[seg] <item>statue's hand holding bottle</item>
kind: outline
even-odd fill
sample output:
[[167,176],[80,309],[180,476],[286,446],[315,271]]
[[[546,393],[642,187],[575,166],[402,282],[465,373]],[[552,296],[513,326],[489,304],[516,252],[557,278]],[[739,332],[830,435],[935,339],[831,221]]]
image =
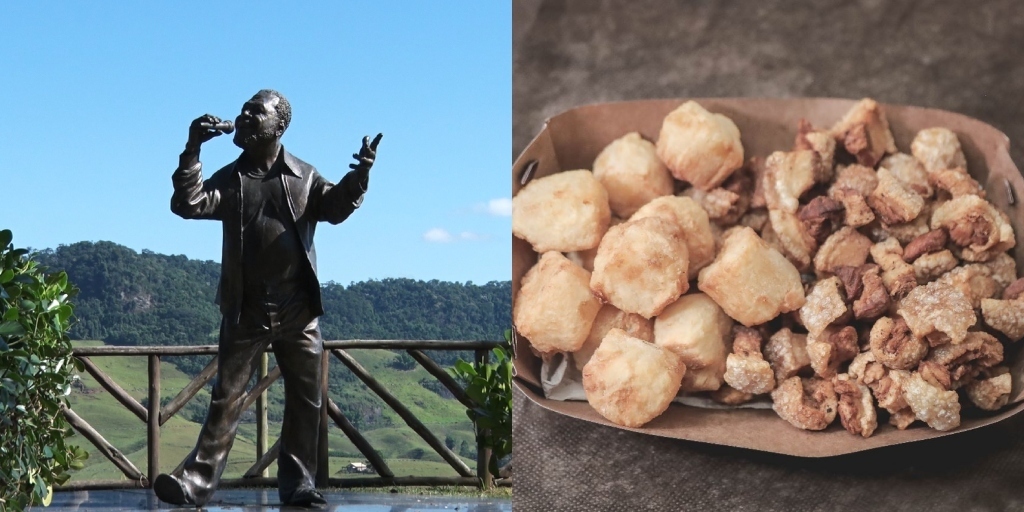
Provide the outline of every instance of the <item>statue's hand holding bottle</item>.
[[230,121],[224,122],[218,117],[208,114],[206,114],[193,120],[189,128],[189,136],[186,145],[186,150],[198,151],[201,145],[207,141],[213,138],[221,135],[233,131],[233,125]]

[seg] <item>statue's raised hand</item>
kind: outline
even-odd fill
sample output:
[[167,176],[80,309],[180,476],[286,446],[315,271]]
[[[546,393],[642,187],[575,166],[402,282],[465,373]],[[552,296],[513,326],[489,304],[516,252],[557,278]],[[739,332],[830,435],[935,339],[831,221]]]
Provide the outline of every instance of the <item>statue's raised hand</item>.
[[375,160],[377,146],[382,138],[382,134],[378,133],[371,143],[369,136],[364,137],[362,141],[362,146],[358,154],[353,154],[353,157],[357,162],[348,165],[354,171],[358,172],[361,181],[365,181],[368,178],[369,172]]

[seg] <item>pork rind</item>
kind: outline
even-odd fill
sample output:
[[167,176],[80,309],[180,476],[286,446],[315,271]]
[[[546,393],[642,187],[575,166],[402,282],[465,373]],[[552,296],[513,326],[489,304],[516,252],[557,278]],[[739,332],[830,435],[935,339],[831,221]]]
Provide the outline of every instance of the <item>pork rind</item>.
[[916,237],[907,244],[903,253],[903,259],[909,263],[913,262],[918,258],[923,255],[943,250],[948,240],[948,235],[946,231],[942,229],[937,229]]
[[713,263],[701,271],[698,278],[698,288],[715,301],[732,318],[748,327],[767,322],[780,314],[795,310],[802,306],[805,300],[799,272],[783,255],[773,249],[750,228],[743,227],[724,240],[722,248]]
[[929,181],[929,174],[921,163],[912,156],[904,153],[897,153],[886,157],[880,162],[880,167],[888,170],[888,172],[905,186],[919,195],[926,199],[931,197],[934,192],[932,185]]
[[720,185],[735,171],[743,165],[744,159],[739,129],[727,116],[709,112],[695,102],[688,101],[672,112],[664,119],[656,145],[657,153],[676,179],[686,181],[701,190],[710,190]]
[[869,387],[871,389],[877,387],[879,382],[888,375],[889,371],[885,366],[876,361],[874,354],[869,350],[864,352],[860,352],[851,362],[846,373],[859,383]]
[[773,210],[769,209],[769,218],[772,230],[779,246],[780,252],[800,270],[809,269],[816,249],[816,243],[796,214],[783,210]]
[[796,215],[804,225],[806,232],[819,244],[824,242],[829,236],[843,225],[844,213],[844,206],[840,202],[823,195],[812,198],[806,205],[801,206]]
[[918,365],[917,372],[921,375],[923,379],[932,384],[943,389],[951,389],[953,386],[952,376],[948,368],[932,360],[924,360]]
[[874,264],[866,264],[858,267],[848,266],[840,266],[835,269],[836,276],[842,281],[847,302],[852,301],[852,309],[854,316],[857,320],[871,320],[877,318],[887,311],[891,303],[890,297],[881,278],[879,266]]
[[709,218],[717,221],[725,218],[731,214],[742,200],[740,195],[736,193],[720,187],[705,191],[694,187],[690,187],[682,192],[681,196],[689,198],[697,202]]
[[810,360],[810,365],[817,376],[824,378],[830,378],[836,375],[838,368],[844,363],[853,359],[859,352],[858,337],[856,329],[851,326],[830,326],[817,335],[809,335],[807,339],[807,353]]
[[929,214],[929,205],[926,204],[921,213],[911,222],[900,224],[881,224],[880,227],[885,236],[878,238],[895,238],[899,243],[903,245],[911,243],[916,238],[926,234],[930,231],[927,214]]
[[889,423],[900,430],[905,430],[917,419],[910,407],[906,407],[906,408],[890,413]]
[[924,199],[897,179],[890,171],[883,167],[877,171],[878,185],[867,198],[867,202],[885,224],[897,224],[910,222],[918,216],[924,206]]
[[749,227],[759,233],[769,221],[768,212],[763,209],[759,209],[755,210],[751,210],[740,219],[739,224],[741,226]]
[[[589,272],[593,272],[595,259],[597,254],[597,247],[595,246],[594,248],[580,251],[576,251],[566,252],[565,255],[571,261],[587,270]],[[624,222],[626,222],[621,218],[612,215],[609,227],[615,226]]]
[[795,376],[785,380],[771,393],[773,401],[773,410],[782,418],[796,427],[807,430],[823,430],[834,421],[838,408],[838,400],[831,380],[826,380],[814,378],[804,379]]
[[989,378],[976,380],[966,386],[966,394],[974,405],[981,409],[991,411],[997,410],[1007,404],[1011,390],[1012,382],[1012,378],[1006,367],[1000,367],[997,374]]
[[776,381],[780,382],[795,375],[803,369],[810,366],[810,359],[806,351],[807,335],[793,332],[788,328],[783,328],[770,337],[763,351],[764,357],[769,363],[775,374]]
[[944,431],[950,430],[960,425],[960,405],[956,391],[945,390],[924,380],[920,374],[914,372],[903,384],[903,391],[904,397],[917,419],[924,421],[931,427],[937,430]]
[[937,283],[954,287],[960,290],[968,299],[972,308],[976,309],[980,308],[982,299],[994,297],[999,293],[998,283],[991,277],[991,270],[987,267],[980,265],[967,265],[962,267],[957,267],[944,274],[937,279]]
[[931,341],[936,339],[940,342],[948,341],[955,344],[964,340],[967,334],[967,329],[976,323],[977,318],[969,300],[959,289],[936,281],[913,289],[898,304],[897,313],[902,316],[915,336],[922,339],[927,338],[933,346],[939,344]]
[[842,266],[858,267],[864,264],[867,260],[872,243],[870,239],[853,228],[847,226],[840,229],[827,238],[818,250],[814,257],[814,269],[820,275],[825,275],[835,273],[836,269]]
[[893,298],[902,298],[917,286],[916,274],[913,267],[903,260],[903,250],[898,240],[894,238],[889,238],[873,245],[869,251],[873,259],[882,270],[881,277],[885,287]]
[[813,150],[818,154],[822,163],[827,169],[830,175],[833,167],[836,145],[836,141],[828,130],[815,130],[807,120],[801,119],[798,125],[798,133],[795,140],[794,147],[794,151],[807,150]]
[[919,284],[925,284],[930,281],[932,281],[955,268],[960,261],[948,250],[941,251],[922,255],[915,260],[913,264],[915,275]]
[[846,225],[853,227],[858,227],[865,226],[872,223],[876,217],[874,212],[867,203],[865,195],[851,188],[840,188],[829,192],[829,196],[842,203],[844,208],[844,221]]
[[953,243],[962,248],[961,258],[968,261],[987,261],[1015,246],[1014,234],[1007,217],[982,198],[974,195],[966,195],[952,199],[936,208],[931,217],[930,224],[932,229],[946,228]]
[[929,344],[922,339],[915,336],[902,318],[881,317],[875,323],[870,332],[869,341],[871,351],[877,361],[891,369],[902,370],[909,370],[917,367],[920,361],[928,354]]
[[1012,341],[1017,341],[1024,337],[1024,300],[999,300],[986,298],[980,301],[982,317],[988,326],[1006,335]]
[[854,106],[830,131],[834,137],[850,154],[855,156],[861,165],[872,167],[878,163],[886,153],[893,153],[897,151],[883,108],[872,99],[863,99]]
[[657,155],[654,144],[644,139],[636,132],[632,132],[614,141],[602,150],[593,164],[593,174],[606,189],[611,210],[617,216],[627,218],[642,206],[657,197],[671,195],[674,188],[672,176]]
[[608,194],[600,183],[589,170],[577,170],[558,173],[530,181],[513,199],[512,229],[513,234],[529,242],[537,253],[552,251],[568,252],[592,249],[598,245],[609,226],[611,218],[611,211],[608,205]]
[[1002,300],[1016,300],[1024,296],[1024,277],[1013,282],[1006,286],[1002,293]]
[[719,187],[706,191],[693,187],[684,190],[681,195],[692,198],[705,210],[710,219],[722,226],[730,226],[737,223],[748,210],[752,201],[752,192],[755,188],[753,174],[745,168],[734,173]]
[[570,261],[560,253],[552,251],[543,254],[536,265],[529,270],[523,278],[513,311],[514,323],[520,334],[529,339],[533,348],[542,353],[573,352],[581,348],[601,307],[601,303],[589,290],[590,273]]
[[911,144],[911,151],[914,157],[921,162],[926,170],[931,173],[947,169],[960,168],[966,168],[966,160],[959,141],[955,133],[946,128],[937,127],[922,130],[918,132]]
[[729,386],[744,393],[759,394],[766,393],[774,389],[776,383],[773,370],[761,353],[762,336],[755,330],[747,327],[737,326],[733,328],[734,335],[733,352],[727,356],[724,380]]
[[667,307],[654,321],[654,343],[678,355],[690,371],[713,367],[717,373],[718,384],[720,384],[728,348],[726,343],[729,336],[733,321],[713,299],[702,293],[692,293],[684,296]]
[[838,397],[838,411],[842,424],[851,434],[869,437],[873,434],[877,427],[877,415],[870,390],[864,385],[859,383],[847,374],[839,374],[833,380],[834,390]]
[[806,297],[805,304],[798,310],[801,323],[805,326],[812,337],[821,333],[827,326],[843,317],[848,311],[841,287],[841,280],[837,276],[815,282],[811,291]]
[[688,369],[685,375],[684,375],[680,392],[691,392],[714,391],[719,389],[724,385],[725,361],[721,362],[723,363],[698,369]]
[[[1001,288],[1008,288],[1017,278],[1016,263],[1013,257],[1005,253],[1000,253],[991,259],[978,264],[989,268],[991,272],[991,276]],[[1003,297],[1004,299],[1009,297]]]
[[980,372],[993,367],[1003,362],[1004,354],[1003,345],[994,337],[988,333],[977,331],[971,331],[961,344],[947,344],[934,348],[928,355],[925,361],[935,363],[943,367],[949,374],[948,380],[950,389],[957,389],[973,380]]
[[665,349],[630,336],[620,329],[611,329],[583,370],[583,385],[588,402],[600,414],[611,422],[628,427],[640,427],[665,411],[679,390],[686,368],[676,355]]
[[725,405],[738,405],[749,402],[753,399],[754,395],[750,393],[746,393],[736,390],[724,383],[719,389],[712,392],[709,395],[714,401]]
[[853,309],[854,317],[858,320],[869,320],[877,318],[887,311],[891,304],[891,299],[888,291],[885,287],[880,274],[880,267],[868,264],[861,267],[861,279],[862,289],[860,294],[854,298]]
[[689,197],[664,196],[655,199],[643,206],[634,213],[630,220],[637,220],[650,217],[659,217],[676,225],[682,230],[682,235],[686,244],[689,262],[688,267],[688,280],[694,279],[700,270],[706,266],[715,258],[715,243],[708,215],[700,205]]
[[680,228],[660,218],[650,217],[624,223],[610,229],[599,246],[590,283],[591,290],[603,301],[611,303],[621,310],[650,318],[659,314],[665,306],[674,301],[688,289],[689,285],[687,278],[688,250]]
[[838,166],[835,175],[835,179],[829,188],[828,195],[834,199],[840,200],[833,195],[844,189],[849,189],[855,191],[865,197],[872,193],[878,185],[878,178],[875,170],[867,166],[856,164],[845,166]]
[[831,177],[831,169],[823,163],[819,154],[812,150],[804,150],[788,152],[776,151],[765,160],[765,171],[762,178],[764,185],[764,194],[769,210],[777,209],[786,211],[790,213],[796,213],[799,203],[799,198],[816,184],[828,181]]
[[879,380],[874,387],[869,386],[872,390],[879,406],[892,414],[910,408],[905,398],[904,387],[906,383],[910,378],[911,372],[903,370],[889,370],[884,377]]
[[962,168],[956,168],[933,172],[929,176],[929,182],[933,184],[938,189],[948,194],[951,198],[955,198],[966,195],[976,195],[985,199],[985,193],[980,184],[975,180]]
[[604,304],[598,312],[588,335],[580,349],[572,353],[576,368],[581,370],[590,359],[606,335],[611,329],[616,328],[623,330],[628,336],[650,342],[654,342],[653,322],[637,314],[624,312],[610,304]]

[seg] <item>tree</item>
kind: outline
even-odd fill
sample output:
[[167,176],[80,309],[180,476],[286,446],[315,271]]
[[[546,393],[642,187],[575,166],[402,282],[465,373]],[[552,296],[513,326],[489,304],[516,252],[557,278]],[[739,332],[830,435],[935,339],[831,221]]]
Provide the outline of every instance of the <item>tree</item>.
[[73,310],[69,300],[77,291],[63,272],[47,275],[37,262],[27,257],[28,250],[13,248],[11,230],[1,230],[0,235],[0,483],[0,509],[21,510],[31,504],[48,504],[53,485],[67,482],[70,469],[79,469],[87,455],[81,448],[66,444],[65,440],[71,433],[71,427],[61,412],[66,405],[75,369],[81,371],[81,363],[74,359],[68,332]]
[[389,364],[389,366],[397,370],[406,371],[414,369],[417,367],[417,363],[415,359],[406,352],[400,352]]

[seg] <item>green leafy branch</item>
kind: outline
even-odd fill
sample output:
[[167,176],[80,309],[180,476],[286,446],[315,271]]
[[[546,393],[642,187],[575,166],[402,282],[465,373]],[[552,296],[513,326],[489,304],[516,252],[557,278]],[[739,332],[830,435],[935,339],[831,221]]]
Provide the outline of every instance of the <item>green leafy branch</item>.
[[64,272],[49,274],[28,256],[28,250],[13,248],[11,230],[0,230],[0,483],[0,511],[21,510],[32,504],[47,504],[53,484],[62,484],[70,478],[68,470],[81,468],[88,454],[82,449],[65,443],[72,430],[62,413],[75,371],[81,371],[81,363],[72,357],[72,345],[67,335],[74,309],[68,299],[78,292]]
[[511,330],[505,330],[505,344],[492,349],[490,361],[485,363],[480,361],[470,363],[460,359],[451,370],[452,375],[463,384],[467,395],[476,406],[466,411],[474,426],[478,443],[492,450],[491,458],[488,462],[491,475],[498,475],[498,462],[512,453],[512,361],[510,356],[511,338]]

